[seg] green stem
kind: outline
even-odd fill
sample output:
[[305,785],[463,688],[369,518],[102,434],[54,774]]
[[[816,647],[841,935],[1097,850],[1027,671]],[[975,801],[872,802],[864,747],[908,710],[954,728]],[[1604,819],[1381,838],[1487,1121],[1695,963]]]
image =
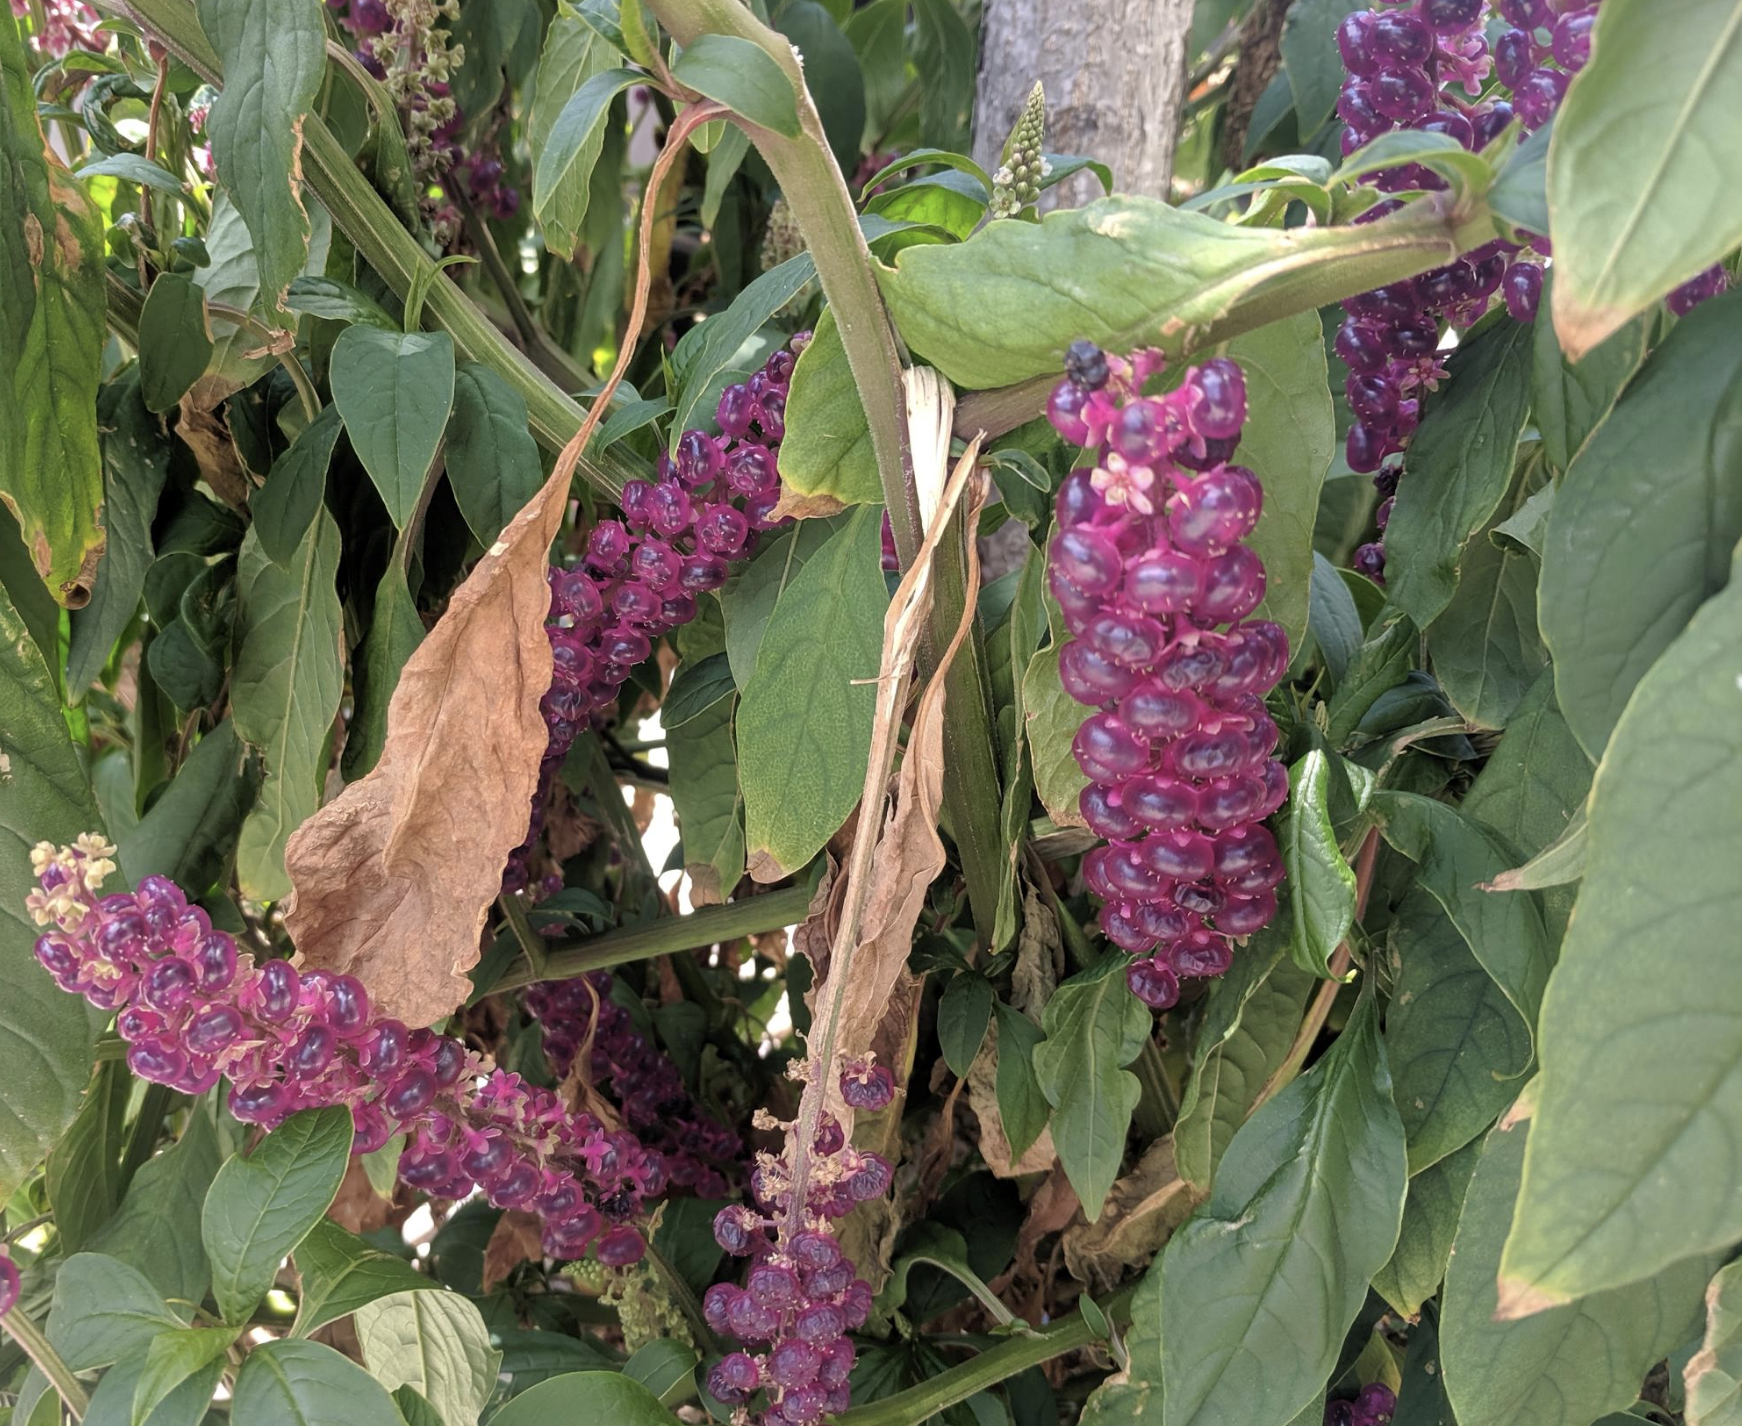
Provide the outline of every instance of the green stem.
[[120,1188],[123,1194],[138,1170],[151,1158],[163,1126],[163,1121],[178,1097],[177,1092],[165,1084],[147,1083],[141,1099],[140,1106],[128,1139],[121,1166]]
[[52,1346],[41,1329],[16,1305],[11,1312],[0,1318],[0,1326],[15,1339],[23,1351],[48,1380],[75,1421],[81,1421],[89,1407],[89,1399],[83,1387]]
[[[1014,1337],[917,1385],[882,1400],[852,1409],[834,1418],[835,1426],[916,1426],[943,1411],[1028,1369],[1095,1341],[1099,1336],[1079,1313],[1030,1335]],[[1128,1321],[1135,1283],[1100,1305],[1110,1321],[1120,1326]]]
[[[764,25],[738,0],[650,0],[650,8],[681,45],[704,33],[728,34],[759,45],[783,68],[794,86],[802,132],[790,139],[746,123],[742,125],[776,177],[813,256],[862,403],[902,568],[909,568],[924,537],[913,476],[900,374],[904,356],[877,287],[876,270],[844,179],[833,158],[789,39]],[[944,811],[959,850],[977,931],[989,943],[1005,876],[990,684],[977,626],[946,674]],[[941,544],[933,569],[933,604],[922,665],[928,677],[960,623],[969,599],[967,541],[974,534],[958,517],[956,535]]]
[[700,1303],[693,1292],[668,1259],[650,1242],[647,1249],[647,1257],[663,1281],[665,1287],[691,1330],[697,1344],[708,1357],[721,1353],[724,1349],[719,1339],[706,1322]]
[[546,945],[530,923],[524,906],[515,893],[501,896],[498,903],[505,919],[532,973],[542,979],[547,960]]
[[542,981],[568,979],[593,971],[701,948],[755,934],[779,930],[805,919],[814,889],[804,884],[720,905],[702,908],[686,916],[661,917],[651,922],[614,930],[548,952],[541,972],[515,967],[492,988],[498,992]]
[[1152,1036],[1144,1045],[1132,1068],[1142,1086],[1141,1097],[1133,1113],[1133,1124],[1144,1141],[1153,1143],[1171,1131],[1178,1117],[1178,1103],[1166,1073],[1160,1044]]
[[648,859],[640,828],[636,826],[630,807],[623,800],[620,787],[608,760],[602,738],[598,732],[590,730],[582,733],[575,743],[571,758],[586,790],[591,793],[627,864],[639,871],[648,883],[657,885],[657,873]]

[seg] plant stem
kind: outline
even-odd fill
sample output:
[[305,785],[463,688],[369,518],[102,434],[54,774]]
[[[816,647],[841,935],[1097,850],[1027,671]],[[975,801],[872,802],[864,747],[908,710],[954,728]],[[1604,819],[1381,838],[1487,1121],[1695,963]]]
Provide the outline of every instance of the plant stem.
[[[1099,1336],[1079,1312],[1037,1332],[1000,1343],[967,1362],[948,1369],[918,1385],[881,1400],[852,1409],[834,1418],[835,1426],[914,1426],[978,1393],[1046,1361],[1094,1342]],[[1135,1283],[1100,1304],[1109,1321],[1118,1327],[1128,1323]]]
[[542,979],[546,964],[545,944],[531,924],[517,894],[509,893],[499,898],[498,905],[533,974]]
[[177,1097],[177,1092],[166,1085],[148,1081],[141,1099],[140,1106],[128,1139],[121,1166],[120,1188],[123,1194],[140,1167],[150,1160],[162,1127],[164,1117],[169,1113]]
[[89,1407],[89,1399],[82,1386],[49,1342],[42,1330],[21,1308],[15,1306],[11,1312],[0,1318],[0,1326],[15,1339],[23,1351],[48,1380],[75,1421],[81,1420]]
[[705,1355],[720,1354],[723,1350],[721,1342],[706,1321],[696,1296],[668,1259],[650,1242],[647,1248],[647,1258],[656,1270]]
[[634,926],[612,930],[547,952],[541,970],[515,967],[491,988],[502,991],[543,981],[569,979],[597,970],[702,948],[756,934],[780,930],[804,920],[814,889],[806,883],[728,903],[702,908],[688,915],[667,917]]

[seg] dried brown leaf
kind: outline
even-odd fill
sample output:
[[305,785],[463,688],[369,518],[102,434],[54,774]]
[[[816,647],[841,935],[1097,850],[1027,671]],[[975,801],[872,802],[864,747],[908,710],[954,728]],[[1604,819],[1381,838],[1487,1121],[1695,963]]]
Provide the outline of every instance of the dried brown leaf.
[[1012,1178],[1049,1170],[1057,1158],[1050,1127],[1045,1128],[1019,1159],[1012,1159],[1009,1141],[1003,1126],[996,1091],[998,1056],[997,1020],[989,1023],[985,1042],[969,1071],[967,1082],[968,1101],[980,1125],[979,1148],[986,1165],[996,1177]]
[[450,1012],[471,990],[465,973],[480,958],[480,936],[509,854],[522,840],[547,733],[537,705],[551,678],[552,658],[544,623],[548,611],[547,556],[563,514],[573,462],[560,461],[551,479],[520,512],[452,596],[446,611],[406,664],[390,702],[385,746],[376,767],[300,827],[288,840],[285,863],[295,889],[286,911],[286,925],[308,964],[359,976],[379,1009],[412,1025],[425,1025]]
[[251,485],[239,459],[229,428],[210,408],[200,405],[191,394],[182,397],[176,434],[192,453],[203,479],[224,504],[240,512],[247,508]]
[[1159,1250],[1200,1201],[1200,1195],[1179,1176],[1170,1135],[1153,1144],[1129,1175],[1115,1183],[1099,1218],[1091,1225],[1080,1214],[1064,1233],[1061,1246],[1071,1275],[1097,1292],[1111,1287]]
[[355,1157],[350,1160],[338,1192],[326,1216],[351,1233],[362,1235],[372,1233],[394,1221],[402,1221],[409,1213],[409,1208],[398,1210],[393,1200],[379,1195],[371,1183],[362,1157]]
[[482,1277],[482,1290],[486,1295],[524,1262],[540,1262],[543,1256],[540,1218],[535,1214],[511,1208],[502,1215],[488,1240],[484,1254]]
[[1062,938],[1057,916],[1048,901],[1025,879],[1022,929],[1019,935],[1017,957],[1012,974],[1011,1006],[1038,1020],[1058,983],[1062,952]]

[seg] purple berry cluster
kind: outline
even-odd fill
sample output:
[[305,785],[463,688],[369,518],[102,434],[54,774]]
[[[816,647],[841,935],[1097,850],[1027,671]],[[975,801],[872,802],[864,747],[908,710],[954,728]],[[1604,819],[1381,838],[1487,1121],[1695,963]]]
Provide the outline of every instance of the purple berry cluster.
[[727,1173],[740,1161],[744,1147],[736,1134],[706,1113],[691,1095],[676,1065],[636,1029],[628,1011],[610,999],[612,976],[602,971],[571,980],[539,983],[526,990],[525,1007],[541,1024],[545,1052],[557,1077],[566,1078],[583,1048],[587,1051],[590,1082],[607,1087],[622,1109],[625,1121],[645,1146],[661,1153],[670,1183],[704,1198],[721,1198],[728,1193]]
[[1396,1408],[1396,1398],[1391,1389],[1380,1383],[1374,1383],[1362,1389],[1355,1401],[1336,1399],[1327,1401],[1324,1418],[1325,1426],[1389,1426]]
[[[709,1288],[703,1299],[704,1318],[715,1331],[762,1351],[735,1350],[713,1366],[707,1389],[720,1402],[743,1409],[760,1389],[768,1395],[761,1426],[808,1426],[849,1406],[848,1380],[856,1355],[846,1333],[865,1324],[874,1298],[829,1227],[860,1203],[883,1197],[893,1183],[893,1168],[885,1158],[850,1146],[840,1120],[825,1112],[813,1144],[806,1183],[795,1192],[792,1157],[761,1153],[750,1183],[757,1207],[733,1205],[721,1210],[714,1223],[715,1239],[729,1254],[750,1259],[744,1287],[722,1282]],[[848,1064],[838,1081],[842,1100],[849,1108],[876,1112],[893,1102],[897,1084],[887,1068],[864,1061]]]
[[1251,618],[1266,594],[1265,567],[1244,540],[1260,517],[1262,490],[1252,471],[1231,463],[1247,411],[1244,377],[1236,363],[1219,357],[1190,370],[1176,391],[1146,398],[1142,386],[1164,363],[1149,349],[1118,359],[1080,341],[1067,353],[1066,376],[1049,398],[1048,417],[1066,439],[1094,450],[1094,465],[1067,476],[1057,499],[1057,533],[1049,550],[1049,584],[1072,637],[1060,652],[1060,679],[1071,698],[1099,709],[1080,725],[1072,750],[1090,781],[1079,801],[1087,826],[1109,843],[1084,857],[1084,880],[1103,901],[1100,922],[1109,939],[1136,958],[1127,972],[1130,989],[1158,1010],[1176,1003],[1182,978],[1221,975],[1232,961],[1232,940],[1255,933],[1274,916],[1283,868],[1273,837],[1261,824],[1287,798],[1288,775],[1272,755],[1278,732],[1262,700],[1288,667],[1288,639],[1278,624]]
[[398,1132],[408,1136],[398,1167],[402,1181],[437,1198],[461,1199],[478,1190],[495,1206],[533,1211],[542,1216],[544,1247],[556,1258],[578,1258],[590,1248],[608,1266],[639,1262],[646,1242],[631,1221],[666,1185],[664,1162],[627,1132],[609,1132],[593,1115],[569,1113],[555,1095],[485,1065],[456,1040],[373,1014],[360,981],[271,959],[259,965],[164,876],[147,876],[133,893],[100,894],[104,880],[115,871],[112,846],[88,833],[69,848],[40,843],[31,854],[40,885],[26,903],[37,924],[51,928],[35,942],[36,957],[60,987],[116,1014],[130,1069],[139,1077],[195,1095],[229,1079],[229,1107],[238,1120],[271,1129],[301,1109],[344,1104],[355,1124],[354,1153],[373,1152]]
[[[106,49],[107,35],[98,28],[100,17],[91,7],[80,0],[47,0],[42,7],[42,28],[31,37],[38,52],[59,60],[71,50],[80,49],[100,53]],[[31,19],[30,0],[12,0],[11,8],[14,18],[27,21]]]
[[622,520],[603,519],[593,527],[580,563],[550,568],[553,681],[540,706],[550,733],[526,842],[510,856],[503,889],[516,892],[527,885],[546,794],[573,742],[593,716],[611,707],[633,668],[651,655],[653,640],[696,617],[698,595],[722,587],[734,562],[752,552],[759,533],[784,524],[773,513],[779,498],[778,447],[784,435],[786,399],[797,358],[810,336],[801,332],[746,381],[726,386],[716,405],[717,436],[692,428],[678,437],[675,456],[661,453],[654,481],[629,481],[621,497]]
[[1685,316],[1696,307],[1726,291],[1730,284],[1730,274],[1723,264],[1719,263],[1703,271],[1687,282],[1672,291],[1665,300],[1668,310],[1677,317]]
[[17,1303],[21,1290],[21,1280],[18,1268],[9,1254],[0,1254],[0,1317],[6,1316]]

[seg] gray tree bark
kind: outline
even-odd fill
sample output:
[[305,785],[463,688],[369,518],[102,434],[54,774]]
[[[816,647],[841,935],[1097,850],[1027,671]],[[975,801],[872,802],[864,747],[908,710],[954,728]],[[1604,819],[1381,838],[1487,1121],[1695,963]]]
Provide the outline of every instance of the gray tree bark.
[[[1193,0],[986,0],[983,11],[975,117],[974,156],[989,172],[997,166],[1002,145],[1036,79],[1043,84],[1047,102],[1047,151],[1094,156],[1112,167],[1117,192],[1167,197],[1184,96]],[[1060,201],[1074,205],[1100,193],[1098,181],[1086,173],[1066,182]]]

